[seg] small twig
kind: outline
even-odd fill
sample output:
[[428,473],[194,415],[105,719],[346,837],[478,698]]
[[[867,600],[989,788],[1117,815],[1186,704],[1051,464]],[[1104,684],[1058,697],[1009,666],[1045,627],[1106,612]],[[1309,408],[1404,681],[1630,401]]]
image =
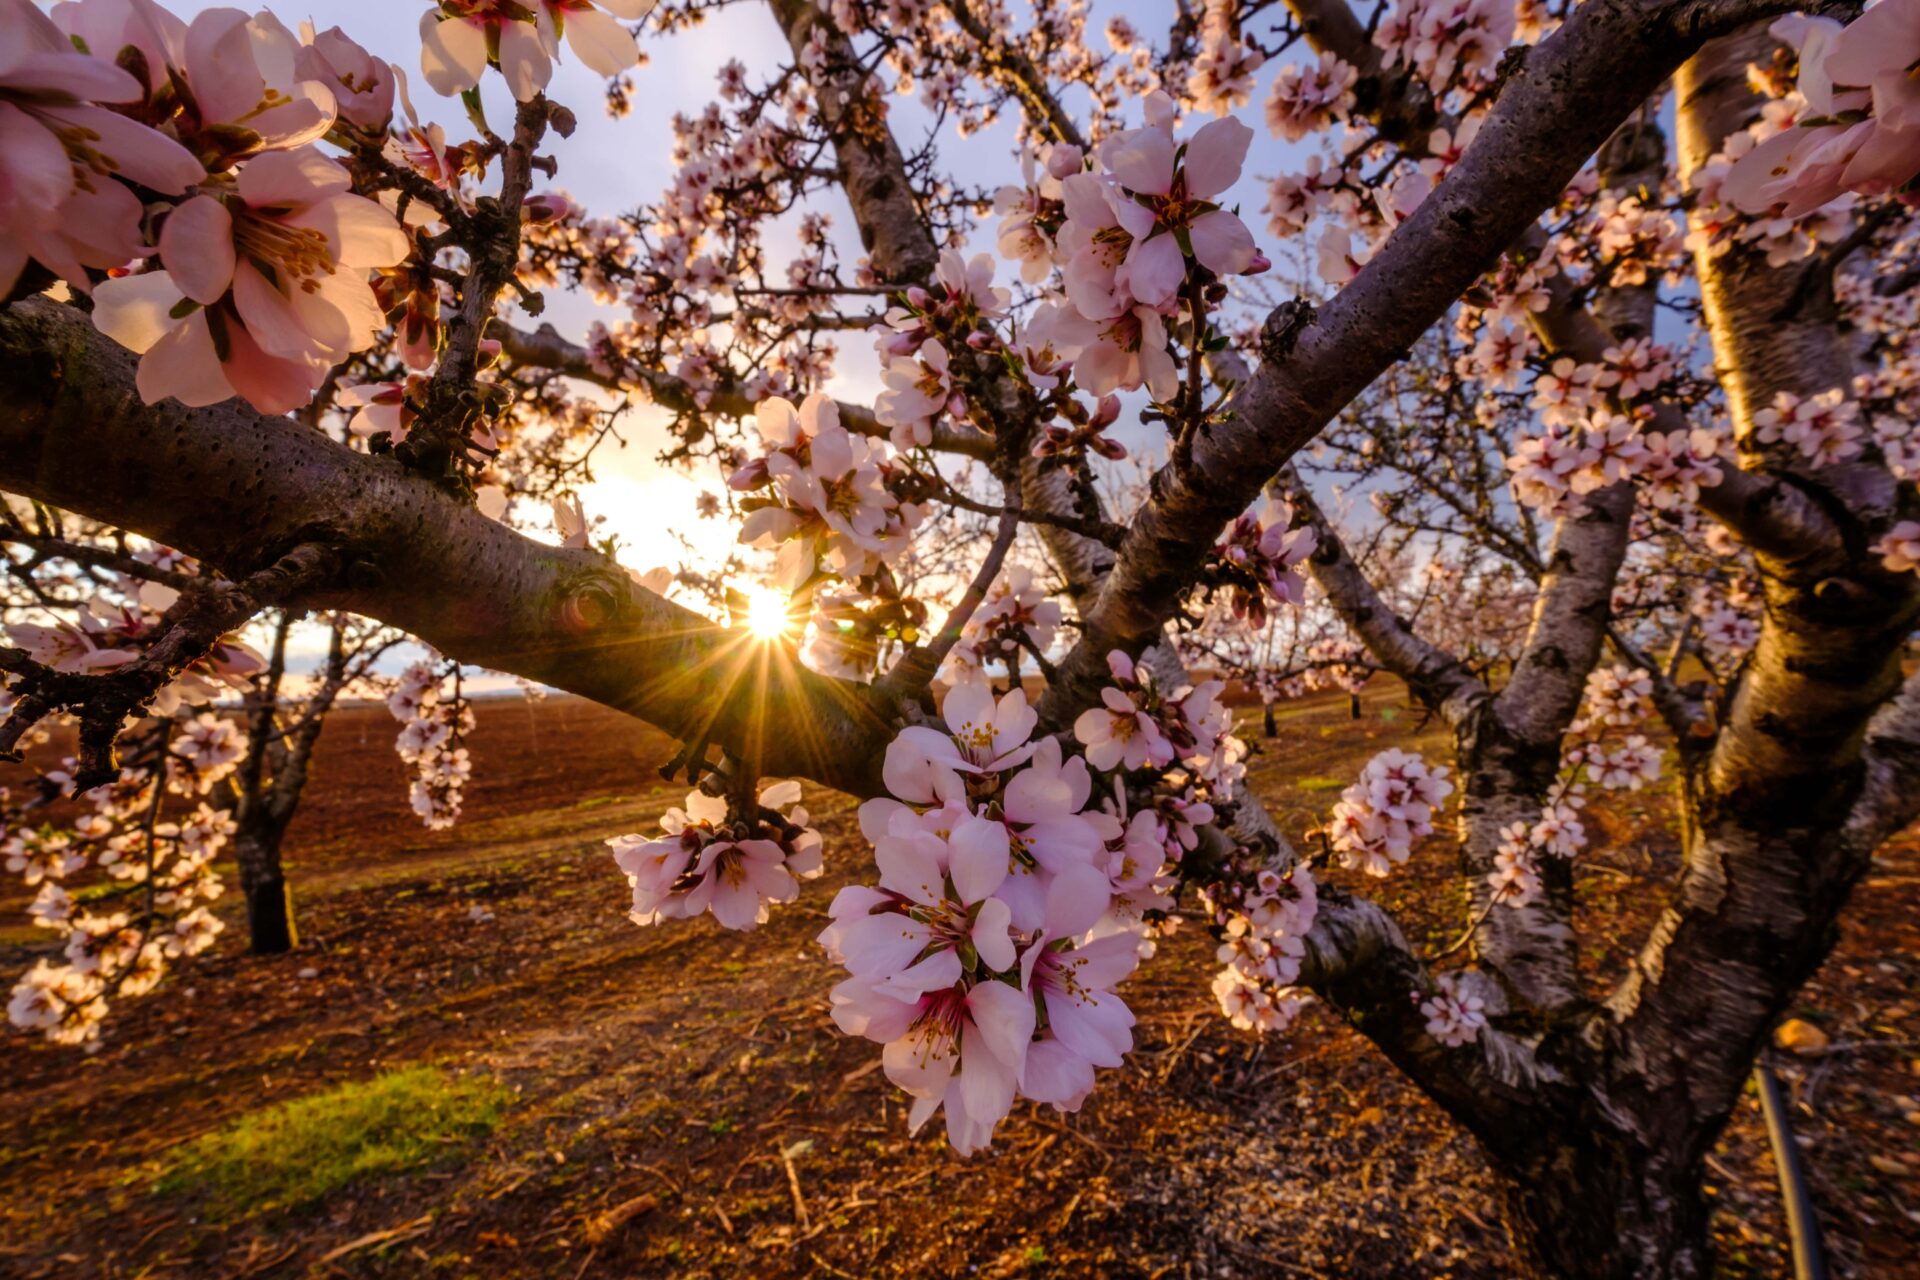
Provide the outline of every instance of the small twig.
[[1485,909],[1472,922],[1464,934],[1448,947],[1425,958],[1426,965],[1448,957],[1465,947],[1474,937],[1479,929],[1491,915],[1493,911],[1502,901],[1502,897],[1497,894],[1491,896]]
[[912,650],[889,672],[883,683],[896,694],[920,691],[927,685],[961,637],[966,624],[984,600],[987,591],[998,576],[1018,532],[1020,512],[1011,503],[1002,510],[999,527],[993,544],[962,597],[951,610],[930,644]]
[[803,1232],[811,1230],[811,1222],[804,1200],[796,1168],[791,1157],[791,1147],[779,1146],[780,1159],[784,1167],[793,1200],[796,1218],[800,1228]]

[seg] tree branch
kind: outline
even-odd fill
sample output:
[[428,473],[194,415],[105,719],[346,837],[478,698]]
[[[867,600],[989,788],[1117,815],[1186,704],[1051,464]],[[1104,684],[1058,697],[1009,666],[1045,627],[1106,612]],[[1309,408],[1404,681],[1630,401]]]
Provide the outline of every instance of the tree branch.
[[594,552],[539,545],[486,517],[391,460],[357,453],[289,420],[262,416],[238,401],[190,411],[172,401],[144,407],[133,390],[134,356],[97,332],[81,312],[43,298],[0,310],[0,487],[155,537],[237,578],[256,571],[280,550],[313,540],[337,549],[347,566],[343,577],[304,600],[313,607],[342,609],[386,621],[464,662],[514,673],[588,697],[686,737],[710,728],[712,739],[739,753],[763,737],[768,771],[804,776],[860,796],[878,794],[880,748],[892,734],[891,717],[863,686],[819,676],[792,662],[770,662],[760,683],[760,646],[744,632],[725,629],[638,586],[623,568]]

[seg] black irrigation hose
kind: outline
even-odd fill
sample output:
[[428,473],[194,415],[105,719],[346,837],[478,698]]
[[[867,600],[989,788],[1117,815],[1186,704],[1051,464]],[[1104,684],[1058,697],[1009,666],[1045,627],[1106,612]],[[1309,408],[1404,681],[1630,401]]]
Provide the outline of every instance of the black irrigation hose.
[[1828,1280],[1818,1223],[1809,1194],[1804,1170],[1794,1138],[1784,1094],[1764,1052],[1755,1068],[1761,1103],[1778,1172],[1790,1238],[1795,1280]]

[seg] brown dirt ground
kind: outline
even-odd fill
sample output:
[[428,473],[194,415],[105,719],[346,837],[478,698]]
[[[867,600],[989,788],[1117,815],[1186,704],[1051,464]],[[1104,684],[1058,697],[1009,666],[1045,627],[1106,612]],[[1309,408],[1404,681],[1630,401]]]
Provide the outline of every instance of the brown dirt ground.
[[[691,921],[642,931],[624,920],[625,889],[600,840],[644,825],[680,794],[657,779],[666,739],[589,703],[483,703],[466,818],[453,832],[425,833],[406,811],[391,722],[379,708],[347,708],[329,727],[289,847],[304,946],[285,958],[247,957],[235,932],[156,996],[121,1007],[104,1050],[88,1058],[7,1032],[0,1051],[0,1276],[976,1277],[1478,1277],[1507,1275],[1492,1179],[1473,1143],[1323,1008],[1268,1043],[1235,1032],[1210,1009],[1206,939],[1181,934],[1126,989],[1140,1020],[1134,1053],[1077,1116],[1018,1108],[992,1154],[960,1161],[934,1132],[910,1138],[873,1046],[838,1035],[825,1013],[834,972],[812,941],[834,889],[856,874],[849,801],[823,792],[809,797],[838,860],[768,927],[746,936]],[[1912,836],[1881,853],[1831,960],[1794,1011],[1830,1036],[1829,1051],[1783,1062],[1837,1275],[1920,1276],[1920,951],[1920,861]],[[250,1108],[422,1061],[496,1075],[518,1092],[498,1130],[428,1170],[358,1183],[309,1208],[221,1227],[152,1187],[160,1156]],[[1443,746],[1385,686],[1351,719],[1343,696],[1296,703],[1255,761],[1256,784],[1295,830],[1307,828],[1371,752],[1395,743]],[[1667,800],[1634,796],[1606,807],[1581,883],[1596,991],[1638,940],[1677,861]],[[1709,1165],[1723,1271],[1733,1277],[1786,1275],[1785,1228],[1757,1104],[1750,1093]],[[1417,945],[1445,946],[1461,915],[1439,843],[1392,880],[1368,886],[1401,912]],[[32,931],[9,927],[0,938],[7,973],[26,965]],[[780,1151],[811,1139],[789,1176]]]

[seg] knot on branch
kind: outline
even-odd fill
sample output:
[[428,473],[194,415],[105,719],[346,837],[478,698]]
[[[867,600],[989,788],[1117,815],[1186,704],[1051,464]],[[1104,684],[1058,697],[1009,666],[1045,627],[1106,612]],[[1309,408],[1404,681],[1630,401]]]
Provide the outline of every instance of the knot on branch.
[[1317,320],[1317,311],[1310,301],[1297,298],[1280,305],[1271,312],[1263,326],[1260,341],[1262,360],[1272,363],[1281,363],[1290,357],[1297,345],[1300,335]]
[[629,581],[621,571],[589,568],[567,576],[555,587],[553,613],[557,625],[568,634],[583,635],[604,627],[619,615],[628,597]]

